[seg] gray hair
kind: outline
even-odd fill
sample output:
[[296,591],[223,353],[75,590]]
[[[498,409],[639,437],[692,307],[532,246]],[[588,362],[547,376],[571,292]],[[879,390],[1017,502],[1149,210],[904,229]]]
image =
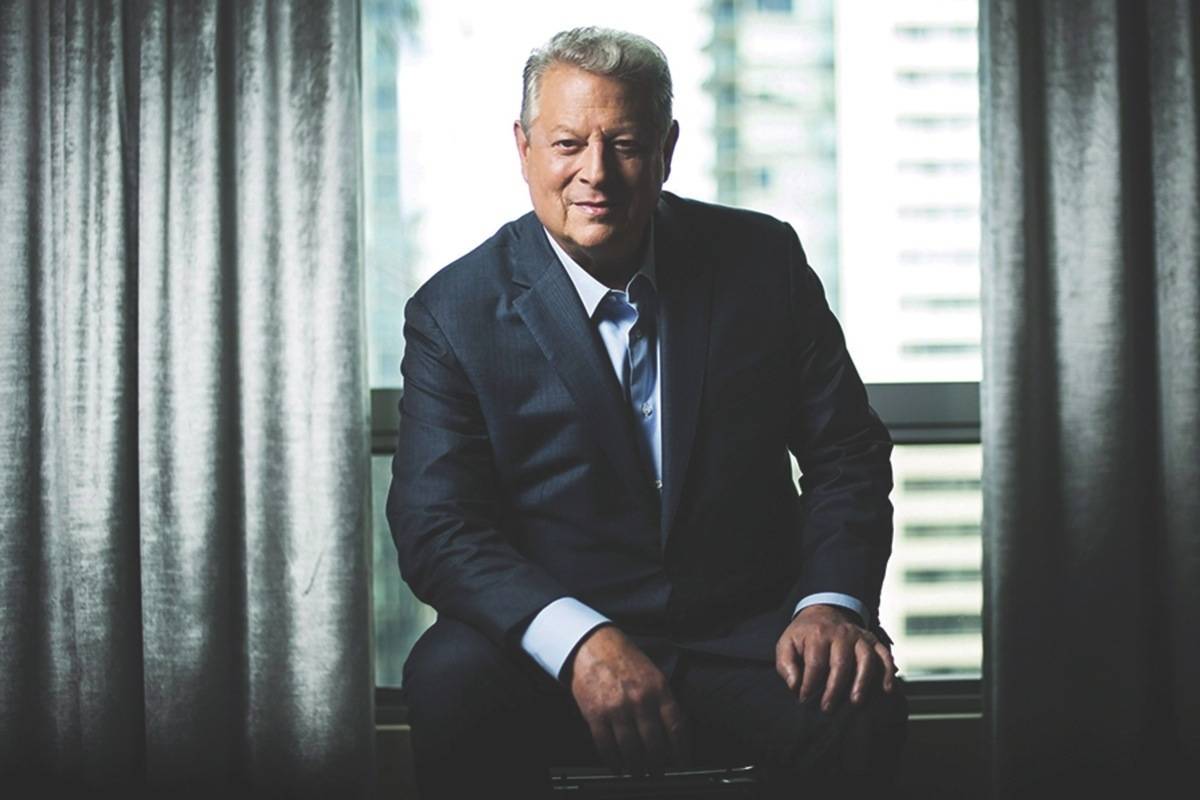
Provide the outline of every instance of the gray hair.
[[672,122],[672,82],[666,58],[661,49],[650,40],[636,34],[605,28],[589,26],[572,29],[555,34],[545,45],[532,51],[526,62],[523,73],[523,92],[520,121],[526,135],[537,113],[538,95],[542,78],[549,68],[557,64],[570,65],[591,73],[615,79],[646,92],[652,103],[653,121],[658,137],[665,136]]

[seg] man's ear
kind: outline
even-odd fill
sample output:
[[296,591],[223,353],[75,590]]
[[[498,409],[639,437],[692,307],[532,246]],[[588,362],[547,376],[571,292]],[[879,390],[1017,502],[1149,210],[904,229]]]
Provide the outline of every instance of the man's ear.
[[527,184],[529,180],[527,166],[528,151],[530,144],[520,121],[518,120],[513,122],[513,129],[514,137],[520,159],[522,176]]
[[677,120],[673,120],[664,140],[663,147],[663,160],[664,166],[663,181],[665,182],[670,174],[671,165],[674,151],[679,135],[679,125]]

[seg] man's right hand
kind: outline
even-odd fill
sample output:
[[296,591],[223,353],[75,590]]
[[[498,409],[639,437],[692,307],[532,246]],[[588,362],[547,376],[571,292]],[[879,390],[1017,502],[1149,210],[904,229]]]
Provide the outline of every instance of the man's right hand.
[[632,774],[660,774],[667,763],[684,767],[689,758],[686,721],[671,692],[665,676],[642,651],[615,626],[603,625],[590,633],[578,648],[571,665],[570,688],[601,756],[614,771]]

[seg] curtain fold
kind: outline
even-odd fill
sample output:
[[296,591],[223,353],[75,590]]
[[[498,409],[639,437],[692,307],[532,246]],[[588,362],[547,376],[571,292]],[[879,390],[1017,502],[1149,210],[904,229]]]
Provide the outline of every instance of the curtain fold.
[[367,530],[369,473],[358,202],[358,8],[345,2],[6,2],[0,53],[0,251],[6,254],[0,305],[0,492],[0,771],[106,786],[277,788],[300,794],[361,794],[374,776]]
[[1196,43],[1200,10],[1188,1],[1079,3],[984,0],[981,11],[982,124],[984,171],[984,353],[983,410],[985,557],[985,715],[995,796],[1036,796],[1054,789],[1100,792],[1153,785],[1200,755],[1200,691],[1193,680],[1200,651],[1200,500],[1200,230]]

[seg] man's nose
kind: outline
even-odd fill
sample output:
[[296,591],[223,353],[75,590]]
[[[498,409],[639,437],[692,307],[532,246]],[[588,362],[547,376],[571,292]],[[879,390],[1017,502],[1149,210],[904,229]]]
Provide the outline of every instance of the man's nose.
[[586,183],[592,185],[601,185],[606,179],[609,169],[610,148],[603,141],[589,143],[583,155],[583,163],[580,173],[580,178]]

